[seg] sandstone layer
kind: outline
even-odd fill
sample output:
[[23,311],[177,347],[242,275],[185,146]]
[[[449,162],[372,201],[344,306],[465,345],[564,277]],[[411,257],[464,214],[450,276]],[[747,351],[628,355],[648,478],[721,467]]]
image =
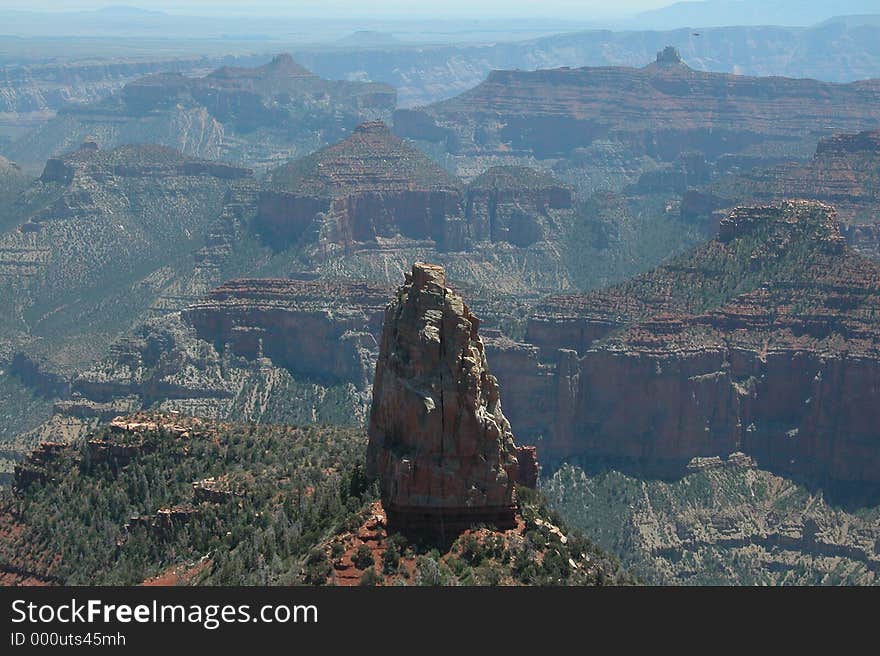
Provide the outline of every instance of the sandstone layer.
[[468,187],[413,147],[392,134],[382,122],[369,122],[359,125],[350,137],[314,154],[271,171],[269,188],[260,193],[255,225],[273,248],[282,249],[295,245],[309,245],[323,253],[366,248],[383,250],[421,245],[444,251],[470,250],[478,242],[506,242],[522,248],[559,236],[559,217],[574,208],[573,191],[546,174],[523,167],[502,167],[489,169]]
[[[261,194],[258,227],[269,235],[276,246],[282,246],[298,240],[308,228],[325,241],[344,245],[400,236],[417,240],[431,240],[441,247],[457,247],[461,241],[454,233],[461,230],[462,214],[460,184],[425,156],[392,135],[382,122],[370,122],[359,125],[349,138],[317,153],[274,170],[271,175],[272,189]],[[323,225],[315,225],[316,214],[324,213]]]
[[252,360],[267,357],[277,366],[316,380],[355,382],[362,390],[369,386],[378,349],[376,338],[379,334],[388,293],[385,289],[357,283],[346,284],[315,281],[257,279],[229,281],[215,290],[204,300],[188,307],[183,313],[183,319],[193,326],[200,338]]

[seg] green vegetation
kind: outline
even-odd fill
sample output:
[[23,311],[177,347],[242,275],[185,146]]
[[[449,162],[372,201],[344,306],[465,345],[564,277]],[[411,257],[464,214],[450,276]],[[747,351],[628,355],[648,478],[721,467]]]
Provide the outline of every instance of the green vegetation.
[[814,281],[846,265],[833,245],[833,228],[825,211],[816,205],[769,209],[764,213],[751,212],[748,219],[739,219],[743,224],[732,227],[733,237],[727,241],[715,240],[675,258],[667,264],[625,283],[618,288],[618,293],[642,302],[659,296],[664,297],[670,308],[696,314],[716,307],[736,296],[771,283],[779,284],[792,279]]
[[[19,538],[0,542],[0,561],[70,584],[135,584],[173,567],[195,562],[207,555],[211,565],[199,575],[198,583],[232,585],[287,584],[302,580],[316,582],[328,570],[323,558],[311,551],[322,539],[350,524],[358,509],[371,497],[360,469],[365,441],[360,431],[326,427],[295,428],[271,426],[243,425],[222,428],[203,437],[179,438],[162,432],[146,434],[142,452],[124,467],[112,462],[92,462],[86,445],[66,452],[50,466],[51,483],[34,484],[17,498],[6,492],[3,501],[5,519],[24,526]],[[246,492],[219,503],[194,503],[192,483],[209,477],[228,475]],[[187,518],[169,524],[133,522],[132,517],[153,517],[163,508],[196,508]]]
[[0,370],[0,448],[9,444],[14,438],[27,431],[34,429],[51,410],[52,402],[36,393],[33,389],[27,386],[17,378],[4,371]]
[[[45,474],[17,491],[0,495],[0,569],[29,573],[38,580],[65,584],[130,585],[161,576],[177,576],[184,583],[226,585],[324,584],[333,573],[333,563],[346,553],[344,544],[369,515],[377,494],[362,472],[365,438],[359,430],[320,426],[305,428],[253,424],[217,425],[157,416],[161,428],[153,431],[104,429],[89,443],[63,449],[29,470]],[[382,535],[379,549],[362,543],[349,552],[362,584],[446,585],[603,585],[634,583],[618,562],[577,532],[567,532],[539,493],[522,488],[518,492],[524,527],[503,532],[478,526],[443,547],[431,541],[411,542],[402,535]],[[154,415],[142,415],[136,421],[153,421]]]
[[514,189],[520,192],[524,190],[540,190],[550,187],[564,186],[552,176],[544,171],[533,168],[521,166],[496,166],[485,171],[474,179],[470,184],[468,188],[479,190]]
[[623,569],[617,560],[577,531],[568,531],[559,516],[547,508],[545,499],[540,492],[526,488],[517,488],[522,522],[517,529],[502,531],[490,526],[475,526],[445,545],[428,538],[407,538],[400,534],[393,534],[379,540],[377,547],[382,553],[380,567],[375,567],[371,548],[362,543],[353,554],[352,563],[359,569],[366,569],[360,583],[367,584],[438,586],[443,585],[482,586],[511,585],[570,586],[619,585],[632,584],[637,581]]
[[729,466],[695,472],[673,482],[637,478],[612,470],[590,472],[573,465],[564,465],[543,487],[552,505],[571,525],[591,535],[601,547],[621,557],[624,567],[651,584],[726,585],[830,585],[877,584],[880,506],[850,511],[831,506],[821,497],[786,479],[761,470]]
[[627,198],[611,193],[598,193],[578,205],[574,220],[564,227],[564,235],[560,242],[560,251],[570,279],[579,291],[590,291],[623,281],[653,267],[710,237],[708,227],[682,220],[676,211],[666,211],[666,196],[638,196]]

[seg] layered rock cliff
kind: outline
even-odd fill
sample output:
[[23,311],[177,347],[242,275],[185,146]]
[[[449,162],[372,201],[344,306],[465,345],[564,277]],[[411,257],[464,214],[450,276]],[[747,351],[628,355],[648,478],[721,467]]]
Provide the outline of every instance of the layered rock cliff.
[[420,529],[435,532],[454,531],[480,521],[512,527],[515,510],[514,486],[519,466],[511,427],[501,410],[498,382],[489,372],[483,344],[478,334],[479,322],[457,294],[447,287],[443,268],[418,262],[386,311],[370,416],[367,473],[379,480],[383,504],[391,524],[403,529]]
[[697,152],[712,160],[731,153],[747,155],[753,163],[778,160],[781,156],[808,158],[819,136],[834,131],[875,129],[880,123],[876,108],[880,95],[880,83],[869,81],[838,85],[804,79],[760,78],[696,71],[686,65],[673,48],[658,52],[657,61],[643,68],[606,67],[521,71],[493,71],[482,84],[453,98],[415,109],[398,109],[394,119],[396,134],[419,141],[463,172],[472,171],[475,162],[537,162],[564,172],[583,189],[604,185],[608,181],[620,186],[657,163],[673,161],[685,152]]
[[571,189],[548,175],[531,168],[510,166],[491,168],[476,178],[468,187],[466,211],[471,239],[479,241],[507,242],[523,247],[558,236],[563,232],[558,215],[574,207],[574,195]]
[[304,245],[325,254],[365,249],[389,251],[420,247],[436,249],[444,252],[472,250],[477,244],[486,242],[507,243],[520,248],[559,238],[574,207],[573,191],[547,174],[525,167],[498,167],[487,170],[467,187],[423,154],[394,135],[379,121],[360,124],[350,137],[316,153],[271,171],[269,188],[261,192],[255,226],[275,250]]
[[646,583],[658,585],[877,585],[880,568],[880,508],[859,505],[858,509],[833,502],[825,495],[755,466],[754,462],[740,453],[728,458],[700,458],[680,480],[641,478],[619,472],[599,472],[565,464],[543,487],[554,507],[571,524],[590,534],[603,548],[620,555],[624,563]]
[[389,291],[363,284],[345,284],[314,281],[256,279],[230,281],[215,290],[205,299],[186,308],[182,314],[185,321],[192,325],[200,338],[252,360],[268,358],[276,365],[301,376],[331,383],[353,382],[361,389],[367,389],[371,383],[384,309]]
[[805,202],[788,202],[772,206],[738,208],[722,222],[718,239],[628,283],[595,294],[550,300],[530,319],[525,344],[498,340],[488,348],[506,389],[519,387],[510,415],[525,435],[543,435],[542,452],[546,458],[589,457],[629,463],[666,475],[680,473],[691,458],[743,451],[769,470],[857,492],[876,490],[880,480],[880,436],[877,432],[877,381],[880,376],[880,334],[877,323],[879,267],[845,247],[834,210],[828,205]]
[[425,156],[392,135],[382,122],[370,122],[359,125],[349,138],[317,153],[274,170],[271,175],[272,189],[261,194],[257,225],[277,248],[297,242],[308,229],[314,239],[344,246],[398,237],[432,242],[441,248],[461,249],[466,239],[460,184]]

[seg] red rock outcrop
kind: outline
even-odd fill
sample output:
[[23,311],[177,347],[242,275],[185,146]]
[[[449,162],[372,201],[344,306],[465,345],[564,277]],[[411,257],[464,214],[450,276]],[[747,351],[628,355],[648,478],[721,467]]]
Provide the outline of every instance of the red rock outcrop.
[[475,242],[506,242],[525,248],[558,232],[560,213],[570,212],[574,204],[574,192],[545,173],[526,167],[493,167],[478,177],[468,187],[413,147],[391,133],[383,123],[376,121],[360,124],[348,138],[300,160],[294,161],[271,171],[269,188],[260,192],[255,226],[274,248],[282,249],[299,243],[330,252],[339,248],[350,249],[422,245],[448,251],[468,250]]
[[515,398],[532,401],[510,405],[511,419],[529,436],[542,435],[542,456],[551,460],[581,456],[629,461],[664,475],[681,473],[690,459],[742,451],[755,459],[760,467],[847,489],[880,489],[880,267],[850,251],[843,243],[834,210],[828,205],[799,201],[770,206],[736,209],[722,224],[718,239],[626,284],[589,295],[549,300],[529,325],[527,341],[536,340],[540,345],[495,342],[490,353],[506,390],[515,387]]
[[350,137],[314,154],[276,169],[271,173],[271,189],[260,194],[257,227],[278,247],[296,242],[310,229],[315,240],[346,247],[396,237],[435,242],[439,247],[456,250],[463,246],[459,227],[463,220],[461,184],[425,156],[396,137],[380,122],[367,122],[358,126]]
[[516,455],[518,463],[517,476],[516,482],[519,484],[529,488],[536,488],[540,477],[540,468],[537,456],[537,448],[534,446],[516,446]]
[[498,381],[490,374],[482,341],[478,334],[479,321],[455,292],[446,286],[445,272],[440,266],[417,263],[386,311],[380,352],[374,384],[367,462],[368,475],[379,479],[383,504],[391,524],[399,530],[416,530],[450,534],[480,522],[512,527],[515,511],[514,483],[518,477],[517,451],[510,425],[501,410]]

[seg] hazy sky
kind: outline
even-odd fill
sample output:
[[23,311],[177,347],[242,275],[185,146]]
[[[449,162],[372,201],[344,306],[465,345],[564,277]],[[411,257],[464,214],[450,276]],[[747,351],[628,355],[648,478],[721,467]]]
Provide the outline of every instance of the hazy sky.
[[570,0],[446,0],[185,0],[137,0],[119,2],[94,0],[0,0],[0,8],[31,10],[68,10],[96,9],[112,5],[127,5],[164,11],[169,13],[214,14],[284,15],[315,16],[326,18],[371,15],[385,18],[393,16],[403,18],[440,17],[475,17],[496,16],[500,17],[567,16],[580,18],[619,16],[672,4],[672,0]]

